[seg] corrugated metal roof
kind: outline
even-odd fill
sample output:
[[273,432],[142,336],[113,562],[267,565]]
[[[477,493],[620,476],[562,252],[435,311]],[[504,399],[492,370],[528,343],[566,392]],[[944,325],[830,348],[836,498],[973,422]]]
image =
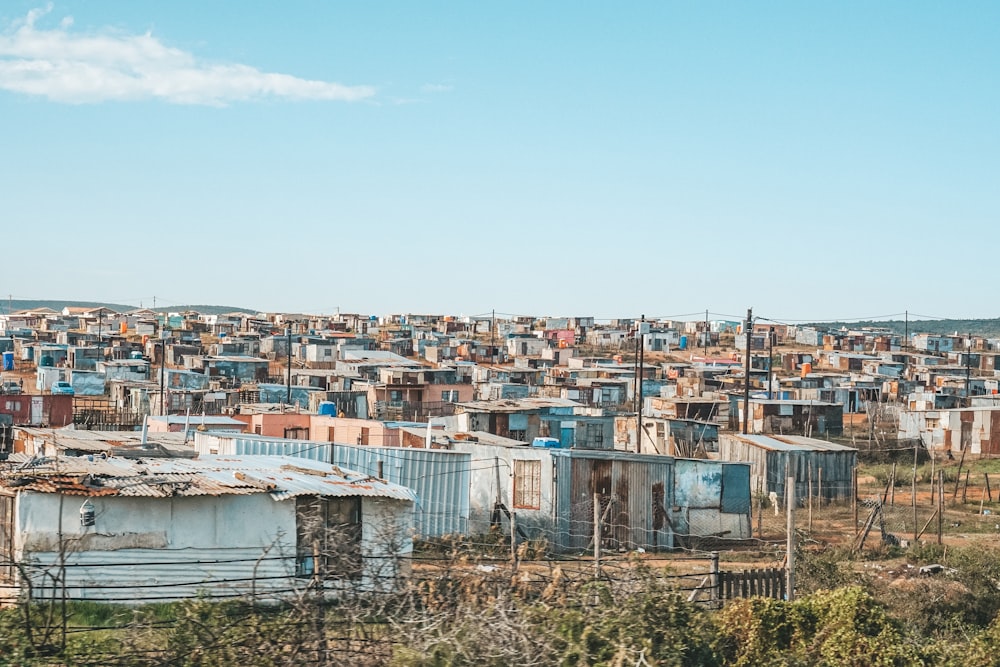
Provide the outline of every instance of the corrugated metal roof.
[[146,462],[147,468],[153,473],[186,472],[196,472],[222,484],[230,482],[235,472],[252,472],[256,479],[272,482],[276,488],[270,493],[277,501],[300,495],[352,496],[385,497],[412,501],[416,498],[412,491],[404,487],[379,480],[366,474],[344,470],[337,466],[300,458],[280,456],[257,456],[249,457],[205,456],[195,460],[173,459],[159,459]]
[[279,456],[230,457],[207,456],[201,459],[128,459],[115,458],[90,460],[90,457],[66,457],[20,462],[0,472],[0,485],[51,493],[62,492],[78,495],[110,495],[160,497],[268,493],[277,501],[301,495],[381,497],[416,501],[414,492],[405,487],[380,480],[366,474],[345,470],[333,465],[298,458]]
[[469,410],[477,410],[494,413],[511,412],[526,410],[536,410],[548,408],[570,408],[585,407],[585,405],[573,400],[554,397],[530,397],[519,399],[504,399],[497,401],[472,401],[455,404]]
[[[87,430],[16,427],[19,433],[50,444],[61,449],[74,449],[84,451],[107,451],[113,448],[142,447],[142,431],[107,431]],[[170,447],[179,447],[184,445],[184,434],[179,432],[147,433],[147,443],[158,444]]]
[[730,438],[748,443],[760,448],[775,451],[801,451],[805,450],[822,451],[856,451],[855,448],[809,437],[793,435],[728,434],[723,434],[722,437]]

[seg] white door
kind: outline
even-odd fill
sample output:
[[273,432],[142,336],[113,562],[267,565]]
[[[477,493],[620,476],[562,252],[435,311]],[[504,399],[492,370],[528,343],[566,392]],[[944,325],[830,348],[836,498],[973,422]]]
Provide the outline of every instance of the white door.
[[43,424],[43,416],[44,396],[31,396],[31,406],[30,421],[31,425],[36,426]]

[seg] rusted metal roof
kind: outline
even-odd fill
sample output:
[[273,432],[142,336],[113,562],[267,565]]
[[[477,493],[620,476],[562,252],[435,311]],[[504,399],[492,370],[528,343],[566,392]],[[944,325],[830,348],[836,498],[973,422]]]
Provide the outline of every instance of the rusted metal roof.
[[[196,470],[202,475],[223,484],[231,484],[235,479],[235,472],[252,473],[259,487],[261,482],[274,484],[274,489],[269,492],[277,501],[301,495],[385,497],[406,500],[416,500],[415,494],[410,489],[375,478],[366,474],[345,470],[336,466],[306,459],[278,456],[233,457],[229,456],[206,456],[195,460],[161,459],[148,461],[147,465],[152,474]],[[260,493],[265,489],[257,488]]]
[[[91,452],[96,454],[127,450],[141,452],[143,448],[141,431],[95,431],[85,430],[18,427],[15,438],[30,442],[30,448],[39,451],[49,451],[53,450],[66,451]],[[185,434],[179,432],[158,433],[147,433],[147,446],[175,456],[195,456],[193,448],[184,443]]]
[[268,493],[277,501],[301,495],[315,495],[333,497],[380,497],[416,501],[415,493],[408,488],[336,466],[300,458],[277,456],[230,457],[226,456],[207,456],[201,459],[141,459],[70,457],[26,459],[22,456],[0,470],[0,487],[10,490],[25,489],[39,492],[97,496],[114,495],[137,497],[166,497],[238,495]]

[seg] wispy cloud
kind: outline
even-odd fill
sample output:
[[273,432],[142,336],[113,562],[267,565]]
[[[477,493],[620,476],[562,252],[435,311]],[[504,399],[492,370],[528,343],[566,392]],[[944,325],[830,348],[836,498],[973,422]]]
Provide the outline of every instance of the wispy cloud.
[[166,45],[150,33],[138,35],[107,31],[100,34],[72,33],[72,17],[64,17],[57,28],[45,30],[36,26],[38,19],[51,10],[51,6],[35,10],[0,34],[0,89],[40,97],[63,103],[88,103],[110,101],[160,100],[177,104],[224,106],[234,102],[267,99],[356,101],[372,97],[376,92],[371,86],[350,86],[332,82],[304,79],[286,74],[264,72],[245,64],[223,64],[202,62],[192,54]]
[[453,91],[454,89],[453,85],[436,83],[434,84],[428,83],[421,86],[421,92],[426,93],[444,93]]

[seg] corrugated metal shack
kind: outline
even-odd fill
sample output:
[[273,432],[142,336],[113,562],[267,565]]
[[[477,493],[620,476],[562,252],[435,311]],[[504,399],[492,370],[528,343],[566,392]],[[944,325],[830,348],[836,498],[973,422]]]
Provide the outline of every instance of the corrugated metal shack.
[[960,457],[963,452],[967,456],[1000,456],[1000,407],[982,406],[969,408],[960,408],[948,410],[904,410],[900,412],[898,437],[902,439],[918,439],[931,453],[938,452]]
[[62,427],[71,423],[73,419],[73,396],[65,395],[36,395],[18,394],[0,396],[0,415],[9,416],[9,420],[0,420],[15,426],[22,425]]
[[473,454],[469,529],[471,534],[484,533],[499,520],[495,508],[498,501],[517,514],[517,523],[530,538],[547,540],[552,549],[564,552],[585,550],[594,535],[594,493],[599,495],[602,508],[602,530],[606,547],[629,549],[653,549],[677,547],[688,537],[713,536],[740,539],[750,536],[750,490],[749,465],[708,461],[684,461],[672,457],[603,450],[553,449],[490,441],[485,434],[476,434],[476,439],[449,437],[449,448]]
[[720,537],[728,539],[743,539],[750,536],[750,500],[749,467],[744,465],[728,465],[713,461],[685,460],[672,457],[586,450],[551,450],[555,472],[555,497],[554,516],[557,529],[556,548],[566,551],[583,550],[591,543],[594,532],[593,496],[599,494],[605,520],[602,524],[603,541],[607,547],[614,549],[658,549],[682,546],[694,537]]
[[[751,433],[810,435],[815,434],[836,436],[843,434],[843,419],[844,409],[843,404],[804,400],[772,400],[750,397],[750,418],[748,426]],[[740,428],[743,419],[742,394],[730,394],[730,428],[735,431]]]
[[[297,595],[319,576],[328,590],[349,587],[355,590],[392,589],[412,547],[412,492],[406,488],[326,464],[280,457],[131,460],[117,457],[64,457],[41,460],[21,455],[0,473],[0,516],[10,517],[9,530],[0,531],[0,555],[23,566],[0,569],[0,586],[21,587],[31,580],[30,594],[40,597],[62,595],[64,599],[131,603],[175,600],[205,594],[211,597],[243,596],[253,591],[267,599]],[[314,559],[316,542],[337,539],[328,543],[346,558]],[[50,571],[63,557],[67,566],[57,589]],[[341,529],[336,538],[315,534],[316,526]]]
[[751,463],[750,486],[754,492],[776,493],[780,499],[785,497],[786,477],[793,476],[796,481],[796,498],[805,499],[809,492],[809,481],[811,476],[813,495],[819,495],[828,500],[838,500],[850,498],[853,491],[853,470],[857,464],[857,450],[851,447],[802,436],[780,436],[724,434],[720,436],[719,460],[747,462]]
[[417,534],[422,537],[434,537],[452,534],[464,534],[468,531],[471,455],[447,450],[372,446],[360,446],[337,443],[287,439],[245,434],[234,435],[215,432],[197,432],[194,438],[194,447],[200,454],[212,454],[246,456],[275,455],[295,457],[330,463],[375,476],[381,471],[383,479],[412,489],[416,493],[415,524]]

